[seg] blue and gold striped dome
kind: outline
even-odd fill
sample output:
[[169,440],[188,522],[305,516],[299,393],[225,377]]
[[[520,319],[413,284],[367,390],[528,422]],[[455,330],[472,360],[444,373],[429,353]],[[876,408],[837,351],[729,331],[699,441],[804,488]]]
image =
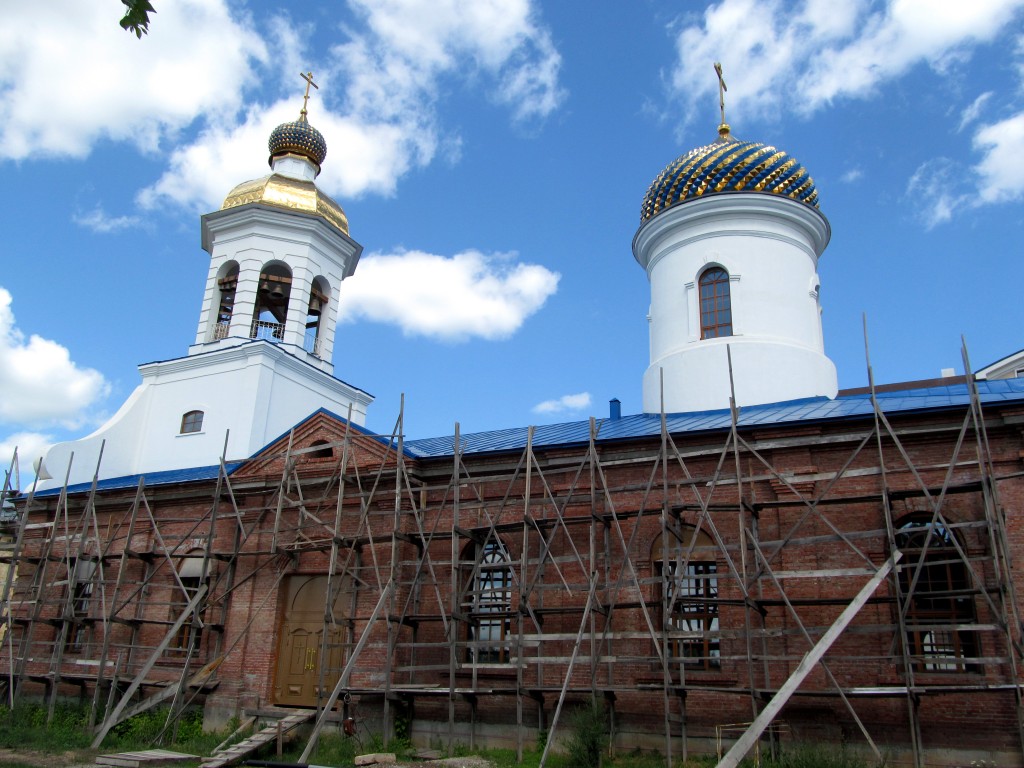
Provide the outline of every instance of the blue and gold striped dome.
[[641,212],[641,224],[666,209],[689,200],[725,192],[760,192],[787,197],[818,209],[818,194],[813,180],[805,168],[785,152],[768,145],[751,141],[740,141],[728,134],[728,125],[720,127],[720,138],[711,144],[691,150],[670,163],[651,184],[643,200]]
[[268,143],[270,154],[269,162],[272,167],[274,157],[287,153],[298,154],[314,162],[319,170],[326,156],[327,149],[325,140],[320,132],[309,124],[304,109],[297,121],[284,123],[278,126],[272,131]]

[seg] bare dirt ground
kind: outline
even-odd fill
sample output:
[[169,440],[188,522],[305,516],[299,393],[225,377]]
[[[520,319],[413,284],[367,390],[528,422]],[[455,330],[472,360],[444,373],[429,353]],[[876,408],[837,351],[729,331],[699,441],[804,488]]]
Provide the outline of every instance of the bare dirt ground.
[[82,766],[94,767],[94,759],[95,753],[91,751],[69,751],[61,753],[57,753],[10,749],[0,749],[0,766],[32,766],[36,768],[75,768]]

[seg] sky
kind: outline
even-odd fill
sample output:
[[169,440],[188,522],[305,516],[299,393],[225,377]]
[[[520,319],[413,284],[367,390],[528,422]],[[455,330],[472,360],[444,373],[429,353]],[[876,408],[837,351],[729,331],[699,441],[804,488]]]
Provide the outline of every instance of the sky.
[[819,265],[826,351],[838,368],[840,388],[866,385],[864,316],[876,382],[935,378],[944,367],[962,372],[961,335],[975,370],[1024,347],[1021,236],[1024,212],[1024,0],[717,0],[710,2],[539,0],[294,0],[290,3],[156,0],[149,33],[140,40],[117,25],[123,8],[117,0],[0,2],[0,459],[19,447],[22,481],[46,445],[90,433],[112,415],[140,381],[137,364],[184,356],[195,335],[209,258],[200,245],[199,215],[217,209],[235,184],[267,174],[266,140],[274,125],[296,118],[305,86],[299,72],[315,73],[308,115],[329,148],[318,185],[341,204],[364,251],[356,275],[342,285],[334,359],[336,376],[374,395],[367,428],[390,435],[401,411],[410,438],[522,426],[606,416],[613,397],[627,414],[641,412],[641,377],[648,364],[648,280],[630,252],[646,187],[676,156],[714,140],[719,119],[715,61],[723,63],[732,135],[782,148],[811,170],[833,235]]

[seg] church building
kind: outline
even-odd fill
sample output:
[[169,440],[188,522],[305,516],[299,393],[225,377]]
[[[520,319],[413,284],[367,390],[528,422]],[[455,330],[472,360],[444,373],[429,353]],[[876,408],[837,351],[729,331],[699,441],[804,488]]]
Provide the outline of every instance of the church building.
[[303,104],[299,118],[271,132],[269,175],[231,188],[220,210],[201,217],[202,246],[211,255],[195,337],[184,357],[141,365],[142,383],[107,424],[88,437],[53,447],[38,468],[39,484],[12,497],[18,513],[0,524],[10,541],[0,673],[3,697],[79,697],[89,705],[97,746],[117,723],[152,706],[203,707],[206,725],[219,728],[234,717],[315,723],[304,762],[324,726],[451,751],[459,745],[559,746],[572,708],[598,701],[604,709],[610,750],[658,750],[667,758],[789,744],[846,745],[869,757],[916,766],[984,761],[1024,766],[1023,639],[1018,595],[1024,588],[1024,352],[1007,358],[962,376],[841,391],[822,335],[819,266],[832,234],[809,171],[786,150],[735,137],[723,116],[715,140],[669,161],[645,194],[632,250],[649,283],[650,364],[636,375],[644,412],[628,416],[613,399],[607,418],[424,438],[404,435],[402,413],[392,434],[373,434],[364,426],[372,395],[334,376],[333,354],[341,283],[356,271],[361,251],[342,208],[315,185],[328,148]]

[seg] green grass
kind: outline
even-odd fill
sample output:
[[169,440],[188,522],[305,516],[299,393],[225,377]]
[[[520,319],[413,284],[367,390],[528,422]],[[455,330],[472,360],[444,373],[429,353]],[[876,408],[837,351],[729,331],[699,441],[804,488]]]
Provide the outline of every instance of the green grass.
[[[42,703],[24,702],[11,709],[0,705],[0,747],[57,753],[73,750],[88,750],[93,738],[88,728],[88,707],[77,703],[57,702],[52,720],[47,724],[47,709]],[[104,752],[152,749],[158,736],[165,726],[168,708],[151,709],[112,728],[100,749]],[[227,733],[204,733],[202,729],[202,711],[194,707],[186,712],[178,719],[177,738],[173,738],[173,724],[165,735],[162,746],[176,751],[200,755],[206,755],[223,740]]]
[[40,704],[23,704],[11,709],[0,705],[0,747],[28,749],[55,752],[87,748],[91,740],[86,728],[88,711],[82,707],[65,703],[57,703],[52,721],[47,725],[47,710]]
[[[29,750],[53,754],[75,751],[87,752],[92,738],[87,728],[88,708],[77,703],[58,702],[51,723],[46,724],[46,709],[41,703],[25,702],[12,709],[0,706],[0,748]],[[600,707],[578,709],[567,751],[548,755],[549,768],[595,768],[600,763],[593,757],[595,745],[601,754],[600,765],[604,768],[665,768],[664,757],[656,752],[636,750],[609,758],[605,752],[604,714]],[[875,768],[874,763],[853,751],[834,746],[788,745],[775,760],[765,755],[761,762],[761,768]],[[167,708],[154,708],[113,728],[99,751],[106,752],[150,749],[166,723]],[[201,709],[195,708],[185,712],[179,720],[176,738],[172,740],[170,728],[161,747],[176,751],[207,756],[238,724],[233,721],[221,732],[203,733]],[[385,751],[382,739],[376,735],[364,736],[361,742],[336,734],[326,733],[321,736],[311,762],[341,768],[353,765],[356,754]],[[473,753],[493,763],[496,768],[538,768],[544,745],[538,744],[538,749],[524,752],[522,763],[517,763],[515,749],[480,749]],[[297,762],[306,744],[300,737],[285,744],[281,761]],[[712,756],[694,756],[684,763],[677,759],[675,765],[681,768],[712,768],[717,760]],[[413,750],[407,739],[393,739],[386,750],[403,758]],[[32,763],[15,760],[0,760],[0,768],[32,768]],[[270,743],[259,755],[265,759],[276,759],[275,747]],[[742,768],[754,768],[754,761],[750,758],[742,763]],[[464,746],[454,749],[456,755],[470,754]]]

